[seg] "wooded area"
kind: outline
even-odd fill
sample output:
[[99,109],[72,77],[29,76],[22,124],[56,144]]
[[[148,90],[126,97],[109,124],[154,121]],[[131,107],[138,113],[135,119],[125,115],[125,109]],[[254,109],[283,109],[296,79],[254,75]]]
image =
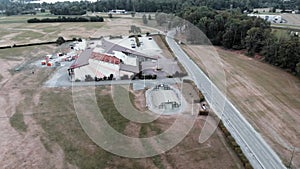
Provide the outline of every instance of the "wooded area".
[[[203,32],[210,40],[213,45],[223,46],[224,48],[237,50],[246,49],[246,54],[251,57],[258,53],[263,56],[265,61],[279,67],[289,71],[300,76],[300,44],[299,37],[295,35],[290,35],[286,38],[277,37],[271,30],[270,23],[260,18],[254,17],[248,17],[247,15],[243,14],[236,10],[222,11],[218,11],[205,7],[190,7],[181,11],[178,15],[183,18],[189,21]],[[195,31],[193,26],[188,27],[187,39],[192,43],[197,44],[202,43],[196,35],[195,37]],[[156,21],[160,22],[162,16],[158,16]],[[175,24],[173,27],[175,27],[177,23],[171,22]]]
[[64,17],[52,18],[45,18],[41,19],[35,18],[27,20],[28,23],[45,23],[62,22],[102,22],[104,21],[103,17],[95,16],[97,17],[66,17],[62,16]]
[[17,1],[13,3],[8,0],[0,0],[0,10],[6,10],[6,15],[14,15],[19,14],[24,11],[30,11],[35,9],[33,8],[38,8],[49,9],[52,14],[59,15],[81,15],[86,13],[86,11],[97,12],[107,12],[113,9],[125,9],[126,11],[147,12],[161,12],[170,13],[179,12],[183,9],[193,6],[206,6],[217,10],[221,10],[233,8],[236,8],[241,11],[248,10],[250,11],[254,8],[272,7],[276,8],[293,10],[300,9],[300,0],[281,1],[283,0],[204,0],[142,0],[103,0],[95,2],[82,1],[80,2],[59,2],[52,4],[45,3],[39,4],[24,3],[32,0]]

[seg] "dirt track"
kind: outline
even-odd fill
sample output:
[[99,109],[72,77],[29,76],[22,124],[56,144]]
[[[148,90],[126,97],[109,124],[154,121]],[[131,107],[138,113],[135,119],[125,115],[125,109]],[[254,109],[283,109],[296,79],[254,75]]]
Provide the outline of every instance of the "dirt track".
[[[292,75],[284,71],[270,65],[245,56],[242,54],[217,48],[216,48],[223,64],[215,66],[222,66],[226,76],[226,82],[220,85],[226,85],[227,95],[250,122],[256,130],[260,132],[267,141],[275,150],[283,160],[286,165],[291,158],[292,147],[296,147],[296,153],[293,162],[294,166],[300,166],[300,91],[300,80]],[[213,67],[206,67],[201,62],[202,59],[209,59],[205,54],[206,46],[191,46],[185,48],[193,57],[197,57],[198,63],[202,67],[204,66],[204,70],[213,69]]]

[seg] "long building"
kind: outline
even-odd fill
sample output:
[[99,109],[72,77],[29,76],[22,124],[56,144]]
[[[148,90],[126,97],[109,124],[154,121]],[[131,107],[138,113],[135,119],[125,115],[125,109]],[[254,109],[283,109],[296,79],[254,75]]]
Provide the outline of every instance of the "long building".
[[106,54],[93,52],[93,49],[87,49],[81,53],[76,61],[72,64],[68,70],[69,76],[71,81],[85,81],[92,80],[89,78],[94,78],[103,79],[107,78],[111,76],[114,78],[118,79],[124,76],[130,77],[139,72],[138,66],[134,66],[126,65],[122,64],[120,59],[114,56]]
[[[113,76],[114,79],[128,78],[132,77],[140,72],[141,68],[141,62],[157,60],[160,57],[144,54],[139,52],[109,41],[104,39],[100,41],[90,43],[86,50],[83,50],[77,59],[70,67],[68,70],[68,73],[71,81],[87,81],[101,79],[105,79]],[[88,45],[84,45],[85,48]]]

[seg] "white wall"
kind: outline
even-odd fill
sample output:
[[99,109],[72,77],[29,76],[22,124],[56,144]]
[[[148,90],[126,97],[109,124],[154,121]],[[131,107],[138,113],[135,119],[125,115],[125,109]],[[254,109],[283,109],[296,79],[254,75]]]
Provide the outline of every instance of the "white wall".
[[122,60],[124,63],[124,64],[128,65],[137,66],[137,57],[134,57],[128,56],[123,53],[118,51],[114,51],[115,57],[117,57],[117,58]]
[[84,81],[86,75],[91,75],[92,78],[96,77],[95,76],[99,78],[103,78],[104,76],[109,77],[111,73],[112,74],[114,75],[114,78],[119,79],[120,79],[120,77],[124,75],[128,75],[129,77],[134,74],[132,73],[123,71],[119,71],[120,68],[119,65],[117,65],[109,63],[96,60],[92,59],[89,60],[89,65],[84,66],[79,68],[77,68],[74,70],[75,76],[74,80],[77,80]]

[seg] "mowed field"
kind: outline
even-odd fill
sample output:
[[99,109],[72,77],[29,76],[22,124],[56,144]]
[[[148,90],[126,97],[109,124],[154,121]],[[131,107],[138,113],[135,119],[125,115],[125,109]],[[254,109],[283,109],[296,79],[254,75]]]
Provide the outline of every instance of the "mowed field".
[[[226,95],[241,112],[246,118],[280,156],[285,164],[288,165],[292,155],[293,147],[295,147],[295,154],[293,160],[293,166],[300,167],[300,83],[300,79],[278,68],[246,56],[241,53],[215,48],[219,55],[220,64],[214,65],[222,68],[226,77],[226,81],[216,81],[217,86],[225,86],[227,91]],[[209,51],[207,46],[184,46],[185,49],[203,70],[207,72],[213,72],[214,67],[205,66],[204,62],[209,62],[213,56],[205,51]]]
[[[84,38],[94,37],[98,38],[102,36],[115,35],[123,35],[128,34],[131,25],[139,24],[142,22],[140,18],[119,18],[121,17],[111,19],[105,18],[105,22],[91,22],[69,23],[27,23],[27,20],[34,17],[41,18],[45,18],[45,16],[15,16],[7,17],[5,16],[1,17],[0,15],[0,46],[4,46],[8,45],[32,43],[50,41],[55,41],[60,35],[66,39],[79,38],[77,37]],[[150,30],[145,28],[141,31],[145,32]],[[126,28],[123,27],[126,26]]]
[[286,20],[288,22],[285,24],[292,25],[300,26],[300,14],[281,14],[282,18]]
[[[198,139],[206,118],[198,118],[192,130],[181,143],[166,153],[153,157],[141,159],[132,159],[120,157],[107,152],[95,144],[85,133],[82,129],[75,112],[72,97],[72,88],[47,88],[42,85],[55,70],[50,68],[40,69],[32,63],[46,54],[58,52],[64,48],[53,45],[45,45],[33,47],[6,49],[0,51],[0,110],[0,163],[1,168],[18,168],[73,169],[80,168],[84,169],[101,168],[214,168],[226,169],[231,168],[242,168],[239,160],[227,144],[222,133],[218,129],[204,144],[199,144]],[[98,36],[127,34],[131,24],[139,25],[142,20],[134,19],[110,19],[103,23],[79,23],[29,24],[25,23],[24,18],[29,18],[27,16],[1,18],[0,27],[2,36],[1,45],[25,43],[47,40],[56,40],[57,36],[62,36],[66,38]],[[115,129],[127,135],[139,137],[146,137],[161,133],[174,122],[175,117],[162,117],[150,124],[138,124],[129,121],[117,112],[113,104],[110,87],[99,87],[96,91],[99,106],[103,108],[105,117]],[[138,107],[144,108],[144,96],[140,93],[131,93],[131,101]],[[14,70],[20,67],[20,72]],[[190,93],[196,93],[191,89]]]
[[[33,43],[37,42],[54,41],[60,36],[62,36],[66,39],[70,39],[74,37],[78,37],[87,38],[95,33],[98,29],[104,25],[104,23],[46,23],[40,24],[42,23],[37,23],[27,24],[27,20],[35,16],[12,16],[10,17],[0,17],[0,34],[1,38],[0,42],[0,46],[3,46],[17,44]],[[42,18],[41,16],[37,18]]]

